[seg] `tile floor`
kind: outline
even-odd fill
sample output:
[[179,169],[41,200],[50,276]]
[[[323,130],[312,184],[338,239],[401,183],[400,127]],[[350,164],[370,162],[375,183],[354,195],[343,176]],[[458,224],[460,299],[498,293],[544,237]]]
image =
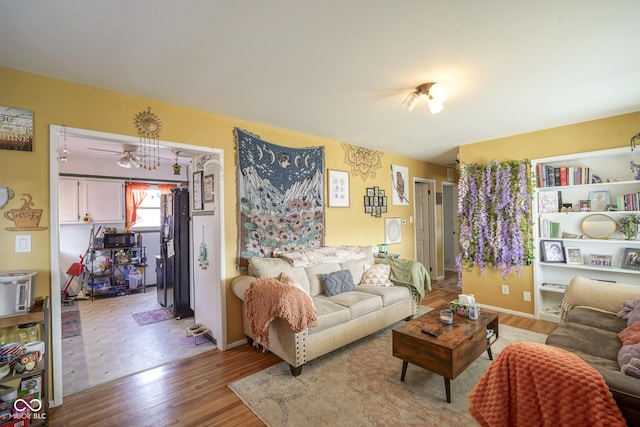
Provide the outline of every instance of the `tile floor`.
[[63,396],[67,396],[112,380],[216,348],[214,344],[200,337],[196,346],[193,337],[186,338],[186,329],[194,323],[194,317],[177,320],[172,319],[139,327],[131,314],[162,308],[157,302],[155,288],[150,288],[147,292],[102,299],[77,301],[70,305],[63,305],[62,311],[80,310],[82,332],[81,336],[62,339],[63,373]]

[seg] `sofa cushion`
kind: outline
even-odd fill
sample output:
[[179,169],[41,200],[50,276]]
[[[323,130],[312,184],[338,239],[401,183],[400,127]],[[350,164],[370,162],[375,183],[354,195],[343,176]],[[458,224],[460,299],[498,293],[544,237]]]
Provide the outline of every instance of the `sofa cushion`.
[[409,288],[404,286],[378,287],[380,286],[356,286],[357,291],[380,296],[384,307],[387,307],[397,303],[411,298],[411,292]]
[[286,273],[291,277],[309,293],[309,280],[304,268],[292,267],[288,262],[283,259],[277,258],[265,258],[253,257],[249,259],[249,271],[256,277],[264,277],[279,278],[282,272]]
[[393,283],[389,279],[391,271],[391,268],[389,264],[377,264],[372,266],[366,271],[364,273],[362,277],[362,281],[359,283],[363,286],[393,286]]
[[365,268],[365,262],[364,258],[359,260],[355,260],[343,263],[340,263],[340,270],[350,270],[353,280],[354,284],[358,284],[361,282]]
[[566,321],[580,324],[617,333],[627,327],[627,321],[609,313],[584,307],[576,307],[569,312]]
[[324,293],[321,276],[321,274],[328,274],[340,270],[340,264],[335,262],[331,262],[327,263],[323,263],[308,267],[304,269],[306,273],[308,280],[310,291],[310,296],[315,296]]
[[588,326],[572,322],[562,322],[556,328],[552,334],[547,337],[546,343],[558,347],[574,352],[580,356],[579,352],[587,354],[612,361],[617,365],[618,353],[621,347],[621,343],[616,332],[607,331],[596,327]]
[[309,333],[312,334],[340,324],[344,324],[350,320],[350,313],[347,307],[334,303],[323,295],[312,297],[316,308],[316,315],[318,326],[309,328]]
[[374,295],[367,293],[355,291],[351,291],[329,297],[325,296],[319,296],[316,298],[325,298],[336,304],[346,307],[349,311],[351,320],[352,320],[383,308],[382,299],[380,296]]
[[327,274],[321,274],[323,288],[325,295],[330,296],[328,297],[355,290],[355,285],[350,270],[339,270],[339,271]]

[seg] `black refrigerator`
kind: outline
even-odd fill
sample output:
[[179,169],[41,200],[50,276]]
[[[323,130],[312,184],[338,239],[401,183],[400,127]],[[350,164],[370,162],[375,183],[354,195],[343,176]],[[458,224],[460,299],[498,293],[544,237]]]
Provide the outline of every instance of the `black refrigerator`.
[[170,194],[161,195],[161,211],[160,256],[156,258],[157,288],[157,297],[158,303],[169,310],[176,319],[191,317],[194,313],[190,306],[191,299],[190,290],[190,227],[189,204],[189,194],[187,189],[173,189]]

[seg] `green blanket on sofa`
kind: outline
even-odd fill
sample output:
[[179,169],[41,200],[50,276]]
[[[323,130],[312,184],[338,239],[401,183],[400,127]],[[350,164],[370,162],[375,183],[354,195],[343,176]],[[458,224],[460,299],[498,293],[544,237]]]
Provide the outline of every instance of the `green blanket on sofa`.
[[390,280],[396,285],[412,287],[420,297],[420,302],[422,299],[426,291],[431,291],[430,275],[423,264],[417,261],[397,258],[384,258],[377,261],[381,263],[388,263],[391,267]]

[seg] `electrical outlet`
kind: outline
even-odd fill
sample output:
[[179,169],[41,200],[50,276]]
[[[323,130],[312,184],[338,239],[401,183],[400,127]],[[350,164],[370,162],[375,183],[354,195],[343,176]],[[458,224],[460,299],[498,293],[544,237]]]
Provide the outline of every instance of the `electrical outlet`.
[[531,293],[527,291],[523,291],[523,301],[527,302],[531,302]]
[[505,284],[503,284],[501,288],[502,288],[502,294],[507,295],[509,295],[509,285]]

